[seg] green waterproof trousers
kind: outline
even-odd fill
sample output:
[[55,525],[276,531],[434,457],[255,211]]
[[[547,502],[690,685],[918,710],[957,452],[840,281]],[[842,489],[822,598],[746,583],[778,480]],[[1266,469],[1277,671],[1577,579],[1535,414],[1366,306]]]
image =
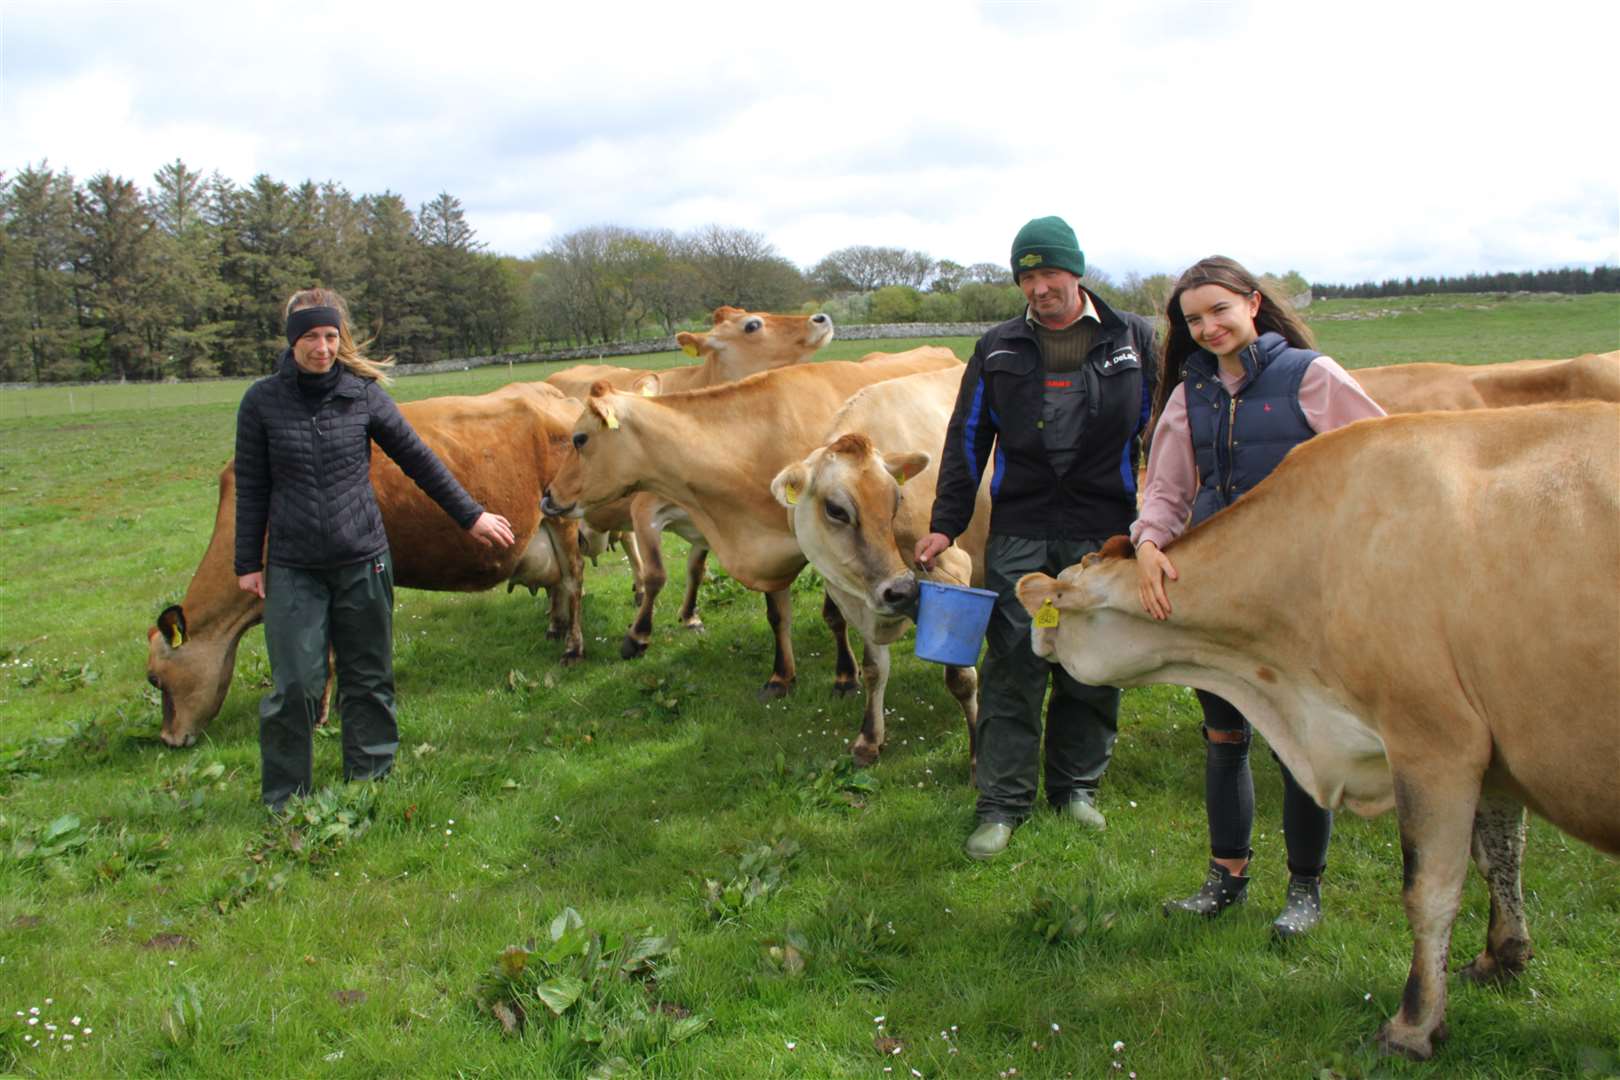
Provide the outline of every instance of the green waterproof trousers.
[[313,733],[321,711],[329,671],[328,651],[334,656],[337,675],[337,708],[341,718],[344,780],[378,779],[390,771],[398,745],[392,651],[393,566],[388,552],[374,559],[337,568],[312,570],[270,565],[265,574],[266,594],[263,622],[273,686],[259,706],[263,801],[278,811],[292,794],[307,794],[312,790]]
[[1042,726],[1041,707],[1050,680],[1051,692],[1046,711],[1044,780],[1047,800],[1059,807],[1078,795],[1093,796],[1110,759],[1116,737],[1120,692],[1117,688],[1093,686],[1076,681],[1060,665],[1037,656],[1031,648],[1031,617],[1017,600],[1016,583],[1025,574],[1039,572],[1054,575],[1102,546],[1099,540],[1040,540],[992,534],[987,542],[985,587],[998,594],[987,632],[988,650],[980,670],[980,701],[977,772],[979,820],[1016,824],[1030,816],[1041,775]]

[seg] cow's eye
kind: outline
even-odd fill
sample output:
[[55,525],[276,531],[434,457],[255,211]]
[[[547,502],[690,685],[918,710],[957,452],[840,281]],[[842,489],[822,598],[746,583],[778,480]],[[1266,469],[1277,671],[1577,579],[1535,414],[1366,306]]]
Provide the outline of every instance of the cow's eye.
[[851,523],[851,516],[842,506],[828,500],[824,505],[824,512],[829,519],[840,524],[847,525]]
[[756,332],[762,328],[763,324],[762,320],[755,318],[745,321],[744,328],[745,333],[752,333]]
[[588,439],[587,433],[575,433],[572,438],[573,445],[577,450],[582,449]]

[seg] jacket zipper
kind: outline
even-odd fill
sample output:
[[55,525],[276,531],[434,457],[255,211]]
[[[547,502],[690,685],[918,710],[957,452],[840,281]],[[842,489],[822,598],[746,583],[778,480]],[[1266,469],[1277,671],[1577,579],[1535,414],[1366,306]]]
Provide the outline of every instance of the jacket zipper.
[[[324,461],[322,449],[322,430],[320,424],[320,415],[326,403],[323,399],[311,419],[313,435],[312,456],[315,467],[314,483],[320,509],[321,543],[330,543],[331,530],[328,518],[328,510],[325,493],[322,489],[320,481],[324,471]],[[323,562],[331,558],[331,551],[324,551],[322,555]]]

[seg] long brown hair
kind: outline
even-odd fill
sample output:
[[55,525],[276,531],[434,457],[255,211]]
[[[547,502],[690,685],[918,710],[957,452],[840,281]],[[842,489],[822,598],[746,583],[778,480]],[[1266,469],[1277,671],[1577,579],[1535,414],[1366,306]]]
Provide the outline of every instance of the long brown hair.
[[1218,255],[1205,258],[1192,265],[1178,279],[1166,303],[1165,315],[1168,327],[1159,363],[1159,375],[1153,407],[1155,425],[1171,394],[1182,381],[1186,359],[1200,349],[1193,340],[1180,307],[1180,297],[1188,290],[1212,284],[1244,297],[1257,293],[1260,297],[1260,306],[1254,320],[1257,333],[1277,332],[1291,345],[1300,348],[1314,348],[1314,339],[1310,330],[1287,302],[1235,260]]
[[365,348],[371,343],[370,339],[357,343],[351,332],[352,319],[346,302],[342,296],[333,290],[317,286],[295,292],[284,305],[284,320],[297,310],[322,306],[335,308],[341,313],[342,319],[339,329],[339,342],[336,359],[357,376],[375,380],[387,386],[392,380],[387,371],[396,363],[392,356],[377,361],[364,355]]

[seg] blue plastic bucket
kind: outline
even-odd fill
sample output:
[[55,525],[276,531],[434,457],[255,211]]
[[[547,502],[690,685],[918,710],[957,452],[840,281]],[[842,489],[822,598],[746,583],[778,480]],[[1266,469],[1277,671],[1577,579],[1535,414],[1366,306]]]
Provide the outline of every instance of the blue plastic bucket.
[[928,661],[960,667],[971,666],[976,663],[997,595],[991,590],[920,581],[915,655]]

